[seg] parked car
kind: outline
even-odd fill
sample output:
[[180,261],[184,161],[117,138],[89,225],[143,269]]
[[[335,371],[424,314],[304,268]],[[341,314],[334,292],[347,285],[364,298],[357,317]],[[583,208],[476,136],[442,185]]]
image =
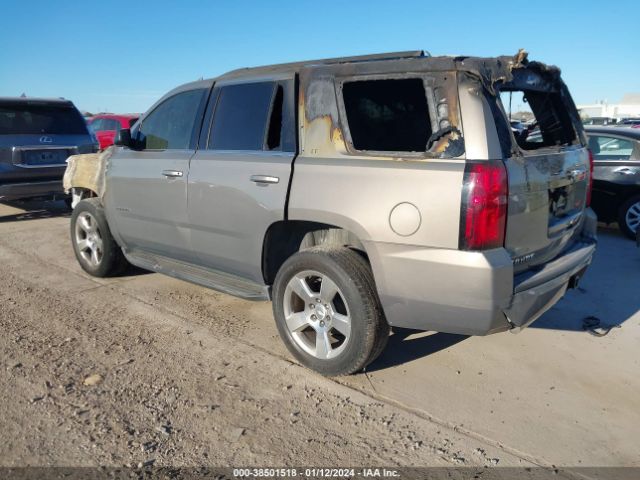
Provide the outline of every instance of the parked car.
[[139,114],[124,114],[120,115],[114,114],[97,114],[90,118],[87,122],[91,131],[94,133],[99,142],[100,149],[104,149],[112,145],[117,132],[121,129],[126,128],[131,128],[139,118]]
[[84,120],[71,101],[66,100],[26,98],[0,98],[0,201],[34,197],[64,196],[62,185],[62,177],[68,156],[80,153],[91,153],[97,151],[97,145],[88,130]]
[[518,120],[510,120],[510,125],[513,132],[517,135],[521,134],[521,133],[527,129],[526,125],[522,122]]
[[589,141],[589,146],[594,158],[594,175],[593,198],[592,206],[601,222],[608,223],[617,222],[621,230],[632,239],[635,239],[637,230],[640,225],[640,130],[631,128],[599,127],[586,127],[586,131]]
[[617,120],[616,118],[608,117],[590,117],[582,121],[583,125],[610,125],[617,124]]
[[[515,58],[429,57],[418,51],[241,69],[213,79],[181,85],[158,101],[132,130],[120,130],[115,151],[70,159],[66,185],[73,193],[75,206],[71,221],[71,241],[80,266],[93,276],[108,276],[127,262],[256,301],[272,299],[277,328],[290,351],[301,363],[326,375],[357,372],[377,357],[385,346],[391,326],[478,336],[526,327],[559,300],[583,276],[595,250],[596,218],[588,207],[591,165],[579,116],[557,68],[528,60],[522,51]],[[496,91],[524,91],[543,135],[540,142],[516,141]],[[87,177],[102,179],[91,186]]]
[[620,120],[619,125],[621,126],[625,126],[635,128],[640,128],[640,118],[624,118]]

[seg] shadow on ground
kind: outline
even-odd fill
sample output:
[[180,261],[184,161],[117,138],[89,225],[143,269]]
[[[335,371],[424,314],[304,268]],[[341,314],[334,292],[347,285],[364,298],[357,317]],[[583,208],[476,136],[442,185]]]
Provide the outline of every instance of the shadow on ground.
[[387,346],[379,358],[367,367],[366,371],[371,372],[384,369],[406,363],[422,357],[425,357],[450,347],[468,338],[468,336],[443,333],[432,333],[400,328],[393,328],[393,333],[390,337]]
[[64,201],[60,200],[54,201],[53,200],[41,201],[33,200],[35,201],[22,201],[2,202],[7,205],[23,211],[7,215],[0,216],[0,223],[6,223],[50,218],[57,217],[70,217],[71,210]]
[[593,262],[582,280],[578,289],[569,291],[562,300],[529,327],[570,331],[585,331],[585,319],[593,316],[600,321],[600,325],[606,327],[622,325],[640,311],[640,249],[617,229],[601,228],[598,233],[599,241]]

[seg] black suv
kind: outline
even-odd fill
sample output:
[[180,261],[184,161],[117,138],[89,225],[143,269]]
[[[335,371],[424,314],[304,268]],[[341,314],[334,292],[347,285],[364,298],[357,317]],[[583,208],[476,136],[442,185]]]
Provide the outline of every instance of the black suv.
[[640,129],[598,126],[586,126],[585,130],[589,140],[589,146],[594,158],[594,178],[592,206],[598,216],[598,220],[607,223],[618,222],[620,229],[632,239],[636,239],[636,232],[640,226]]
[[94,136],[89,132],[85,121],[71,101],[59,99],[7,98],[0,98],[0,201],[39,197],[48,197],[63,196],[62,179],[68,156],[83,153],[91,153],[97,151],[97,143]]

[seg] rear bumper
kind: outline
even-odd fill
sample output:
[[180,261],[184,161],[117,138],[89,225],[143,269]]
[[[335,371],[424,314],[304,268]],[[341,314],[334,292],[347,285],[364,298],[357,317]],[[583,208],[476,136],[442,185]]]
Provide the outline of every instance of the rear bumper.
[[595,244],[595,215],[593,222],[585,222],[583,237],[568,250],[536,272],[514,276],[512,259],[503,248],[482,252],[469,252],[370,242],[365,244],[373,269],[379,295],[388,323],[393,326],[468,335],[483,335],[525,327],[538,318],[558,301],[570,286],[574,286],[592,260]]
[[0,201],[14,200],[26,198],[54,196],[58,196],[63,197],[67,195],[64,192],[61,179],[56,181],[28,182],[0,184]]
[[544,268],[515,285],[515,291],[509,306],[504,311],[505,315],[515,329],[523,328],[529,325],[555,304],[565,293],[568,287],[575,287],[591,262],[595,251],[596,243],[594,239],[583,239],[562,256],[554,261],[547,264]]

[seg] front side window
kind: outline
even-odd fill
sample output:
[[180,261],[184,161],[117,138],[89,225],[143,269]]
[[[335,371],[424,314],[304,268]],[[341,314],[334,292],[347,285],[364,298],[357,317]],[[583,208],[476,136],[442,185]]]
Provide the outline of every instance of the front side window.
[[390,79],[355,81],[345,82],[342,91],[345,110],[353,147],[357,150],[365,151],[426,152],[432,130],[425,88],[422,79],[413,78],[411,79]]
[[589,146],[595,159],[604,160],[625,160],[631,157],[633,150],[633,142],[619,138],[603,136],[595,136],[589,135]]
[[217,106],[213,118],[208,148],[214,150],[261,150],[276,147],[280,142],[280,131],[271,131],[268,140],[266,131],[274,90],[274,82],[269,82],[253,83],[224,86],[220,88]]
[[188,149],[190,146],[195,124],[206,89],[197,89],[179,93],[167,99],[146,116],[138,132],[138,140],[142,148],[146,150]]

